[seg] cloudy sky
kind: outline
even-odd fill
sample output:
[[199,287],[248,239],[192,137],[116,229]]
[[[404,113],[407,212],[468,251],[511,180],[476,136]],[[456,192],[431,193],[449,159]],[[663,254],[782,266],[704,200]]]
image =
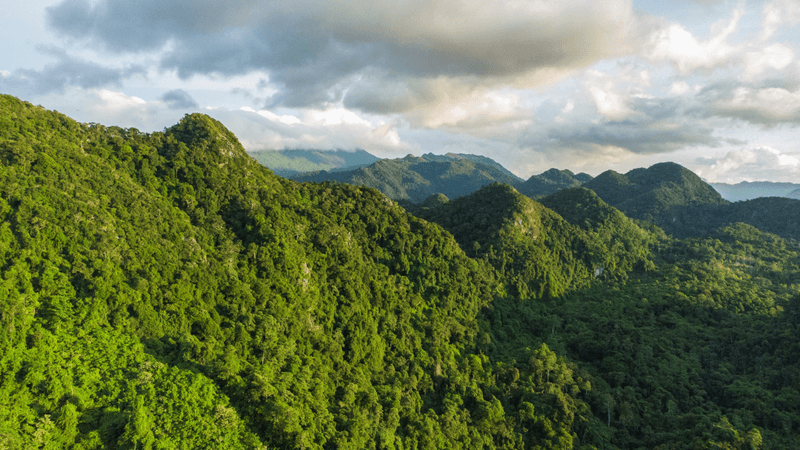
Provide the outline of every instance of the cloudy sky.
[[80,121],[157,131],[176,123],[185,113],[199,111],[217,118],[238,136],[248,151],[291,148],[340,149],[362,148],[380,157],[456,152],[488,155],[524,178],[554,167],[597,174],[609,168],[622,172],[664,161],[677,161],[713,183],[763,180],[800,182],[800,3],[796,0],[739,1],[689,0],[602,0],[328,0],[30,0],[5,4],[0,23],[0,92],[57,110]]

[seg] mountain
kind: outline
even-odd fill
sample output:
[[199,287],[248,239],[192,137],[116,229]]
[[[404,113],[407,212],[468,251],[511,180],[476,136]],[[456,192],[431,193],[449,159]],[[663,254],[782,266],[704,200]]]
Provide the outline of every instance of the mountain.
[[680,237],[707,233],[710,230],[706,223],[699,220],[691,211],[697,209],[708,211],[728,203],[709,185],[688,169],[674,163],[660,163],[647,168],[634,169],[625,174],[620,174],[614,171],[605,171],[582,186],[592,190],[607,203],[617,208],[629,217],[654,223],[669,233]]
[[[615,424],[613,443],[620,448],[657,448],[667,440],[677,447],[703,446],[718,438],[734,448],[750,445],[778,448],[796,443],[779,444],[768,429],[732,422],[716,408],[726,404],[726,414],[744,413],[757,394],[751,376],[726,376],[722,365],[743,374],[756,374],[759,357],[769,359],[791,365],[792,380],[800,380],[800,371],[792,360],[799,352],[779,336],[796,328],[790,317],[779,312],[779,308],[798,308],[800,300],[796,293],[800,280],[798,248],[778,237],[742,224],[720,229],[704,239],[671,240],[656,228],[644,229],[586,188],[564,189],[535,203],[507,185],[493,184],[469,195],[450,201],[437,196],[420,209],[421,215],[450,231],[466,252],[493,265],[506,280],[510,295],[498,298],[484,310],[481,319],[489,330],[487,354],[507,361],[525,358],[523,350],[543,341],[558,354],[565,354],[595,377],[585,378],[600,387],[590,402],[595,417],[590,419],[581,443],[596,445],[602,440],[591,431],[600,417],[604,425]],[[768,324],[781,332],[738,337],[742,333]],[[770,409],[781,410],[779,397],[767,394]],[[666,438],[680,428],[680,445]]]
[[623,175],[613,171],[607,171],[588,181],[583,185],[598,194],[603,200],[619,209],[630,217],[639,219],[652,218],[658,220],[669,214],[670,208],[691,205],[716,205],[725,203],[720,194],[691,171],[675,163],[660,163],[645,169],[635,169]]
[[799,198],[800,194],[800,184],[790,183],[781,183],[764,181],[752,182],[744,181],[736,184],[716,183],[711,183],[711,186],[721,194],[723,198],[732,202],[749,200],[761,197],[778,197]]
[[[279,177],[250,157],[224,125],[202,114],[186,115],[178,124],[156,133],[79,122],[6,95],[0,98],[0,448],[79,448],[83,449],[226,448],[490,449],[573,448],[798,448],[800,423],[800,246],[777,235],[738,222],[688,240],[668,237],[654,225],[630,219],[587,189],[566,189],[535,202],[505,184],[493,184],[454,200],[438,194],[418,207],[427,218],[417,218],[375,189],[334,183],[302,184]],[[770,210],[792,218],[792,199],[767,199],[756,212],[764,226],[775,226]],[[698,203],[696,212],[726,207]]]
[[520,193],[534,199],[546,196],[554,193],[560,190],[579,186],[593,178],[589,175],[584,173],[576,174],[568,170],[560,170],[553,168],[541,174],[532,176],[517,187]]
[[486,258],[498,270],[514,281],[510,281],[515,297],[524,298],[531,296],[553,298],[582,286],[600,275],[606,278],[623,278],[636,267],[648,266],[649,246],[654,239],[649,233],[641,229],[619,211],[603,202],[590,190],[579,188],[565,190],[546,198],[539,203],[521,194],[509,185],[494,183],[466,196],[450,201],[425,201],[427,207],[419,210],[420,216],[436,223],[451,232],[465,251],[477,258]]
[[325,170],[349,170],[374,163],[380,159],[363,150],[359,149],[354,151],[336,150],[269,150],[250,152],[250,156],[263,165],[271,169],[275,174],[285,177],[305,172]]
[[582,186],[597,192],[602,199],[632,218],[653,223],[678,238],[710,236],[716,229],[738,223],[745,223],[753,226],[764,232],[773,233],[790,240],[800,240],[800,200],[775,197],[766,197],[732,203],[725,200],[710,186],[689,170],[673,163],[661,163],[646,169],[635,169],[623,175],[612,171],[607,171]]
[[[497,369],[505,377],[509,366],[498,366],[479,349],[479,312],[503,291],[498,276],[484,263],[468,258],[449,234],[437,226],[413,217],[376,190],[344,185],[304,185],[278,177],[249,157],[237,140],[220,122],[196,113],[160,133],[144,134],[132,129],[85,124],[4,95],[0,99],[0,293],[0,445],[4,448],[388,448],[449,447],[522,448],[571,444],[578,423],[573,415],[546,417],[545,404],[568,411],[586,410],[584,395],[590,388],[572,366],[540,344],[515,369],[521,378],[509,389],[497,384]],[[556,394],[538,388],[544,376],[551,377]]]
[[515,184],[521,180],[506,170],[499,168],[497,164],[485,164],[460,156],[448,156],[426,155],[420,158],[409,155],[404,158],[381,160],[369,166],[342,172],[329,172],[323,171],[296,175],[291,178],[300,181],[311,181],[315,182],[334,181],[378,189],[391,199],[421,203],[432,194],[441,193],[450,198],[454,198],[472,193],[482,186],[496,182]]
[[456,153],[447,153],[443,155],[437,155],[430,153],[422,154],[422,158],[428,161],[443,162],[450,162],[464,159],[484,165],[493,167],[501,171],[510,179],[516,179],[517,183],[522,182],[522,180],[503,166],[490,158],[480,155]]

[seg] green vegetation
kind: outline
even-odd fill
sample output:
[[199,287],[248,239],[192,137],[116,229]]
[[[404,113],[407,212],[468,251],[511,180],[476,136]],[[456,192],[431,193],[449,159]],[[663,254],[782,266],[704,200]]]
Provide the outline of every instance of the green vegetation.
[[589,175],[584,173],[576,174],[568,170],[559,170],[554,168],[537,175],[532,176],[517,187],[519,192],[531,198],[536,199],[553,194],[561,190],[580,186],[593,178]]
[[713,188],[687,169],[673,163],[661,163],[646,169],[635,169],[624,175],[608,171],[585,183],[584,187],[593,190],[605,201],[632,218],[646,221],[658,226],[670,235],[679,238],[711,236],[716,229],[740,222],[794,241],[800,240],[800,200],[786,198],[768,197],[733,203],[724,200]]
[[[420,216],[437,223],[452,233],[461,246],[473,257],[486,259],[512,288],[512,295],[519,300],[560,297],[568,291],[587,286],[589,281],[598,277],[605,279],[624,279],[633,268],[649,266],[649,245],[654,239],[617,210],[608,206],[592,192],[581,188],[562,191],[541,204],[521,195],[508,185],[494,184],[483,188],[474,194],[419,211]],[[558,211],[570,214],[559,215]]]
[[[503,184],[492,184],[466,196],[439,194],[412,208],[418,218],[375,189],[332,183],[301,183],[280,178],[248,156],[225,126],[204,115],[192,114],[161,134],[82,123],[6,96],[0,96],[0,391],[0,448],[152,449],[165,448],[463,449],[680,448],[784,449],[800,447],[800,259],[796,243],[752,225],[733,223],[692,239],[674,239],[650,223],[633,220],[585,188],[566,189],[535,202]],[[475,173],[475,163],[464,157],[456,163],[438,162],[453,179]],[[764,202],[763,208],[791,207]]]
[[367,167],[343,172],[315,172],[293,176],[296,181],[311,181],[315,182],[332,181],[374,188],[379,190],[393,200],[416,203],[420,203],[433,194],[441,193],[450,198],[454,198],[470,194],[482,186],[497,182],[516,184],[522,180],[487,158],[467,158],[462,155],[448,155],[440,156],[428,154],[418,158],[410,155],[400,159],[383,159]]

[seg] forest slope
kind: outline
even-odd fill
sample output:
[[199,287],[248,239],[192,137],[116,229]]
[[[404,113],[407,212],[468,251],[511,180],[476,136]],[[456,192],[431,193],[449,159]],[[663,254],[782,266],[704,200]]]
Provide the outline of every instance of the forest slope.
[[486,165],[483,160],[477,161],[456,155],[449,156],[427,155],[416,157],[409,155],[404,158],[381,160],[367,167],[345,172],[315,172],[293,176],[294,180],[319,182],[326,181],[335,181],[378,189],[391,199],[420,203],[431,195],[440,193],[450,198],[471,194],[482,186],[496,182],[515,184],[520,183],[520,179],[495,163]]
[[[134,129],[86,125],[4,95],[0,99],[0,207],[1,325],[0,365],[0,442],[4,448],[68,447],[83,448],[167,448],[171,447],[268,448],[518,448],[570,446],[590,413],[581,398],[590,387],[568,363],[542,346],[512,368],[523,377],[513,386],[497,383],[499,367],[479,351],[479,311],[504,291],[491,267],[467,257],[446,231],[410,215],[377,191],[342,185],[303,185],[277,177],[251,159],[228,130],[208,116],[190,115],[163,133],[143,134]],[[544,386],[540,384],[544,373],[560,374]]]
[[800,334],[798,328],[800,261],[796,244],[740,223],[696,239],[672,240],[655,226],[639,225],[586,189],[568,189],[534,203],[507,185],[494,184],[461,199],[428,202],[426,220],[417,218],[374,189],[332,183],[300,183],[280,178],[250,158],[227,128],[207,116],[193,114],[160,133],[84,124],[8,96],[0,96],[0,407],[0,448],[332,448],[375,449],[504,448],[797,448],[800,425]]

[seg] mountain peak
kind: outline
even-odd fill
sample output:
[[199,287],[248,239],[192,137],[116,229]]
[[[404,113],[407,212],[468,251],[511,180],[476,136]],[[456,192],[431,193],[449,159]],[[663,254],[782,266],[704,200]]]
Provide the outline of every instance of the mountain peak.
[[250,159],[236,136],[226,128],[223,124],[207,115],[196,113],[185,115],[178,124],[166,130],[166,134],[174,136],[177,140],[184,143],[189,147],[196,147],[224,158],[241,158]]
[[532,198],[538,198],[550,195],[560,190],[582,185],[588,179],[592,179],[588,174],[580,174],[582,178],[578,178],[574,173],[569,170],[563,170],[552,168],[540,174],[532,176],[519,187],[520,192]]

